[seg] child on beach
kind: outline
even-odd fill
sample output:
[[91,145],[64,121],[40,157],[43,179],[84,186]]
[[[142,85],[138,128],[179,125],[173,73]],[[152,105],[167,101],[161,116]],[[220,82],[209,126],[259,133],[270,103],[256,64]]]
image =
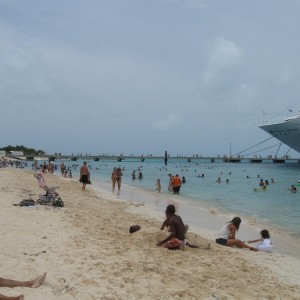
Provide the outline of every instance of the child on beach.
[[157,179],[156,184],[156,190],[159,192],[161,192],[161,186],[160,179]]
[[272,243],[270,240],[270,235],[268,231],[268,230],[265,229],[260,232],[261,236],[261,238],[255,240],[251,240],[247,242],[250,243],[260,242],[256,245],[256,249],[259,251],[268,252],[266,253],[271,253],[272,251]]

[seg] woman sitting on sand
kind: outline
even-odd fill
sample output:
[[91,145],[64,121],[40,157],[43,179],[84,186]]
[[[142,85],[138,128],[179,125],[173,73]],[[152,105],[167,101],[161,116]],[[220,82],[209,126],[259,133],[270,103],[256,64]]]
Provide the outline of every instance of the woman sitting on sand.
[[227,246],[234,246],[234,245],[240,248],[247,248],[253,251],[257,251],[257,249],[248,245],[241,241],[235,238],[235,235],[239,228],[241,221],[240,217],[235,217],[229,222],[225,224],[224,225],[221,229],[216,240],[216,243]]

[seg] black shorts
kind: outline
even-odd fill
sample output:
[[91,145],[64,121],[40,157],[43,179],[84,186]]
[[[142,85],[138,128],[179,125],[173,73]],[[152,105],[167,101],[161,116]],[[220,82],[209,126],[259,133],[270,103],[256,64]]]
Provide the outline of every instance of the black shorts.
[[81,177],[81,181],[83,184],[87,184],[88,182],[88,175],[82,175]]
[[227,245],[227,239],[219,238],[217,240],[216,238],[216,243],[220,244],[221,245]]

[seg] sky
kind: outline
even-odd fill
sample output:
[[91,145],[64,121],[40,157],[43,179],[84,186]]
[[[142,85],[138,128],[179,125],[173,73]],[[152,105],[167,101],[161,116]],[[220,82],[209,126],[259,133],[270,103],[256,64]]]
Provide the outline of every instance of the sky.
[[[289,147],[278,149],[278,140],[273,139],[255,148],[250,148],[270,137],[258,127],[264,122],[287,116],[288,110],[298,111],[300,107],[300,41],[299,37],[300,19],[300,0],[95,0],[0,0],[0,90],[1,112],[0,124],[1,138],[0,146],[17,145],[43,150],[47,153],[82,154],[164,155],[165,150],[172,156],[180,155],[219,156],[230,154],[273,155],[279,151],[283,156]],[[289,151],[289,155],[299,157],[299,153]]]

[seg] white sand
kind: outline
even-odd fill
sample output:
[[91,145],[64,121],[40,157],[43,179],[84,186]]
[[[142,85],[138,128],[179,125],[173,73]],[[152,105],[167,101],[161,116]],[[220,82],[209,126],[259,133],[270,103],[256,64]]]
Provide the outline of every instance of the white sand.
[[[212,242],[211,250],[189,249],[185,251],[171,251],[156,247],[156,241],[168,233],[158,230],[164,217],[161,213],[161,221],[156,220],[159,215],[150,214],[147,205],[118,200],[109,193],[88,186],[86,192],[81,192],[81,187],[78,181],[69,180],[46,174],[46,181],[49,186],[60,186],[59,192],[65,203],[65,208],[39,207],[29,208],[12,205],[32,196],[35,201],[40,191],[32,172],[26,170],[6,168],[0,170],[0,205],[2,239],[1,246],[1,277],[23,280],[31,279],[47,271],[47,277],[45,283],[37,289],[23,288],[1,288],[0,293],[8,296],[24,294],[26,299],[185,299],[299,299],[300,291],[300,267],[299,260],[279,253],[267,254],[220,246]],[[193,228],[187,237],[204,248],[211,241],[200,237]],[[213,239],[215,232],[204,229],[198,229],[202,236]],[[139,224],[143,228],[130,236],[128,230],[132,224]]]

